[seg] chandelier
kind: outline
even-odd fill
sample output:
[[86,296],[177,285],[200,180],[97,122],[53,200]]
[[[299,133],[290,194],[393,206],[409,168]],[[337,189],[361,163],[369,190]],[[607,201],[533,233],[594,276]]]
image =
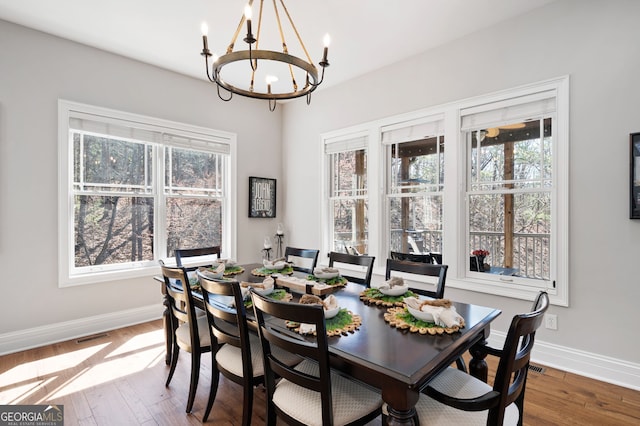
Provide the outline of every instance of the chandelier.
[[[252,10],[253,0],[249,0],[236,30],[225,54],[218,57],[209,51],[207,36],[208,28],[205,22],[202,26],[203,40],[203,49],[201,53],[205,60],[206,73],[209,80],[216,85],[218,97],[224,101],[230,101],[235,94],[252,98],[269,100],[269,111],[275,111],[277,100],[291,99],[306,96],[309,105],[312,92],[323,82],[325,68],[329,66],[328,55],[329,36],[325,34],[323,56],[319,64],[323,70],[319,78],[318,69],[313,63],[296,27],[285,5],[284,0],[273,0],[273,18],[276,22],[281,45],[280,51],[262,49],[260,44],[263,27],[264,0],[260,0],[256,35],[252,31]],[[300,48],[306,59],[290,54],[282,24],[283,20],[282,14],[286,18],[299,44],[295,48]],[[235,43],[246,21],[246,32],[244,40],[247,44],[247,50],[234,51]],[[227,92],[229,96],[223,96],[220,89]],[[282,11],[278,9],[277,1],[279,1]],[[279,84],[281,75],[286,75]],[[301,88],[297,83],[303,81]]]

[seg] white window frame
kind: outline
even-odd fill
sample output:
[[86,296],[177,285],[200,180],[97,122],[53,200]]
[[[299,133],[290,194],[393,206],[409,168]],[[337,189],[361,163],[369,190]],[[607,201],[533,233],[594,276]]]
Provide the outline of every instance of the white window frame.
[[236,216],[237,206],[236,192],[237,184],[237,147],[235,134],[191,125],[79,103],[60,99],[58,103],[58,247],[58,277],[59,287],[64,287],[151,276],[158,273],[158,260],[166,257],[166,233],[164,227],[166,216],[164,208],[164,177],[158,167],[154,167],[154,183],[153,196],[155,200],[154,221],[156,225],[156,237],[154,241],[154,259],[150,261],[142,261],[116,265],[97,265],[80,272],[76,271],[74,265],[74,203],[73,180],[73,145],[70,141],[70,119],[74,117],[90,117],[97,122],[112,123],[126,127],[130,126],[164,134],[170,134],[179,138],[165,138],[157,144],[155,163],[164,160],[164,147],[169,146],[215,152],[214,147],[223,145],[228,152],[228,156],[225,167],[226,171],[224,192],[222,234],[221,246],[225,257],[236,257],[237,248],[235,243],[237,234]]
[[321,135],[323,166],[322,220],[323,226],[323,247],[327,250],[329,246],[328,185],[328,167],[324,153],[324,144],[333,139],[339,139],[358,132],[369,135],[368,165],[369,221],[369,254],[376,256],[377,262],[373,273],[383,275],[389,251],[389,236],[388,209],[385,196],[389,182],[387,170],[386,147],[382,142],[382,130],[400,128],[408,123],[418,124],[438,115],[444,116],[444,138],[445,142],[444,163],[443,219],[443,257],[448,265],[447,287],[455,288],[531,301],[541,288],[540,284],[515,286],[496,277],[487,277],[488,274],[472,273],[468,272],[469,254],[467,249],[466,186],[466,142],[461,126],[463,113],[474,109],[481,110],[489,105],[496,106],[507,105],[515,99],[549,91],[554,91],[555,101],[553,144],[552,237],[551,279],[548,286],[542,286],[549,293],[551,304],[568,307],[569,299],[568,233],[569,137],[569,76],[555,78],[493,93],[386,118]]

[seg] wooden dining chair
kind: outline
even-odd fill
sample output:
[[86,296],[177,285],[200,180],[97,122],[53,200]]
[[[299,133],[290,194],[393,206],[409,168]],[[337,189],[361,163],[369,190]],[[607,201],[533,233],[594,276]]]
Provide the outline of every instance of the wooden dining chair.
[[372,279],[373,265],[375,260],[375,256],[357,255],[353,255],[345,253],[333,252],[329,252],[329,267],[336,267],[335,264],[343,264],[356,265],[364,267],[363,277],[355,276],[351,274],[347,275],[341,272],[341,276],[351,282],[365,285],[366,287],[370,287],[371,277]]
[[438,278],[433,291],[428,290],[411,288],[411,290],[416,293],[428,296],[437,299],[443,298],[444,294],[448,265],[436,265],[428,263],[414,262],[403,260],[387,259],[385,276],[385,280],[389,280],[393,271],[418,275],[436,277]]
[[[326,333],[324,311],[323,307],[319,305],[301,304],[276,301],[252,292],[251,295],[260,338],[262,344],[267,394],[267,425],[275,426],[278,417],[289,424],[302,425],[358,425],[365,424],[380,415],[382,402],[380,393],[350,378],[332,371],[329,364],[328,338]],[[306,338],[285,328],[282,320],[315,325],[316,336]],[[297,354],[306,359],[295,367],[286,366],[278,357],[275,348],[279,348],[284,351]]]
[[[292,266],[294,271],[304,272],[311,274],[316,266],[319,253],[319,250],[311,249],[304,249],[291,247],[287,246],[285,249],[284,257]],[[304,266],[300,263],[300,259],[309,259]],[[297,258],[299,259],[290,259],[291,257]]]
[[186,269],[182,267],[170,267],[161,265],[165,285],[170,308],[173,333],[172,353],[169,371],[165,386],[169,386],[175,371],[179,357],[180,348],[191,354],[191,371],[189,392],[187,401],[186,412],[191,412],[193,405],[197,388],[202,354],[211,351],[211,343],[206,316],[197,316],[193,302],[193,298]]
[[390,251],[390,258],[396,260],[404,260],[413,262],[426,263],[433,263],[431,255],[429,254],[406,253],[400,252]]
[[[250,330],[240,284],[236,281],[223,281],[209,279],[198,271],[197,275],[201,286],[206,309],[212,344],[212,373],[209,397],[203,418],[203,422],[207,421],[215,400],[219,383],[219,374],[243,386],[243,410],[242,425],[247,426],[251,425],[254,387],[264,383],[264,374],[262,350],[261,344],[255,332]],[[289,365],[294,365],[302,361],[299,357],[289,354],[285,354],[281,357]]]
[[549,299],[546,292],[539,292],[531,312],[515,315],[512,320],[502,349],[495,349],[487,346],[483,347],[487,354],[500,357],[494,380],[493,386],[459,370],[449,367],[430,382],[416,405],[417,414],[421,424],[440,424],[444,425],[457,424],[522,425],[525,391],[531,352],[534,345],[536,331],[542,323],[543,316],[549,305]]
[[177,249],[174,251],[176,264],[179,267],[185,266],[189,272],[196,269],[200,266],[211,266],[214,262],[214,260],[220,258],[221,250],[221,246],[212,246],[206,247],[184,249]]

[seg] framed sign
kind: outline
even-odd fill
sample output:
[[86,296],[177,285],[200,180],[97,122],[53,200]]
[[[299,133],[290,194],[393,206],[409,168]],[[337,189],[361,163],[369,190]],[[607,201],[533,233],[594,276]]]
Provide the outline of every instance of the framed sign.
[[632,133],[630,136],[630,219],[640,219],[640,133]]
[[272,218],[276,217],[276,180],[274,179],[255,177],[249,177],[249,217],[252,218],[260,217],[265,218]]

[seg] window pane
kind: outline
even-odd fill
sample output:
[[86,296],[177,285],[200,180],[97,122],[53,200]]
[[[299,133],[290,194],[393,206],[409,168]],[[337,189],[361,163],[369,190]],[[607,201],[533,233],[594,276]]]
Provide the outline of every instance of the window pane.
[[142,192],[151,192],[151,163],[150,159],[152,146],[108,137],[103,137],[87,134],[74,134],[74,159],[76,163],[74,167],[75,188],[83,190]]
[[331,154],[330,158],[331,166],[331,176],[332,180],[331,193],[331,197],[350,196],[357,196],[366,195],[367,183],[367,159],[365,150],[358,150],[356,151],[350,151]]
[[391,146],[391,184],[393,193],[399,193],[442,190],[444,171],[444,138],[441,136],[397,144]]
[[390,250],[405,253],[415,253],[442,252],[442,195],[435,194],[433,195],[425,195],[405,197],[391,197],[389,209],[390,227]]
[[[518,269],[517,275],[524,277],[549,280],[550,274],[550,249],[551,209],[550,192],[531,192],[533,193],[478,195],[469,196],[469,218],[470,236],[469,251],[478,250],[490,251],[485,262],[495,267],[512,268]],[[511,210],[514,215],[505,214]]]
[[75,267],[132,262],[132,261],[153,260],[153,199],[144,197],[104,196],[88,196],[76,195],[75,200],[75,210],[74,214],[75,224],[74,242],[75,252]]
[[167,255],[172,256],[176,248],[193,248],[220,245],[222,240],[222,201],[217,199],[191,198],[184,198],[167,198]]
[[188,194],[203,193],[212,194],[216,196],[222,196],[223,182],[223,157],[219,154],[176,148],[166,148],[166,180],[167,192],[174,194]]
[[[470,190],[468,197],[469,219],[469,251],[482,250],[490,251],[484,262],[489,265],[497,272],[502,268],[509,268],[509,275],[513,274],[527,278],[549,280],[550,276],[551,193],[552,185],[552,120],[548,118],[542,120],[532,120],[469,132],[469,162]],[[541,139],[541,127],[544,131]]]
[[365,199],[350,200],[341,199],[332,201],[331,210],[333,217],[333,243],[332,250],[340,252],[346,252],[346,248],[351,247],[356,248],[360,254],[368,253],[368,205]]
[[329,207],[333,233],[330,239],[331,250],[342,252],[347,252],[347,248],[352,247],[362,254],[368,253],[368,209],[367,186],[367,152],[364,148],[348,151],[329,154],[328,158],[330,169],[330,194]]

